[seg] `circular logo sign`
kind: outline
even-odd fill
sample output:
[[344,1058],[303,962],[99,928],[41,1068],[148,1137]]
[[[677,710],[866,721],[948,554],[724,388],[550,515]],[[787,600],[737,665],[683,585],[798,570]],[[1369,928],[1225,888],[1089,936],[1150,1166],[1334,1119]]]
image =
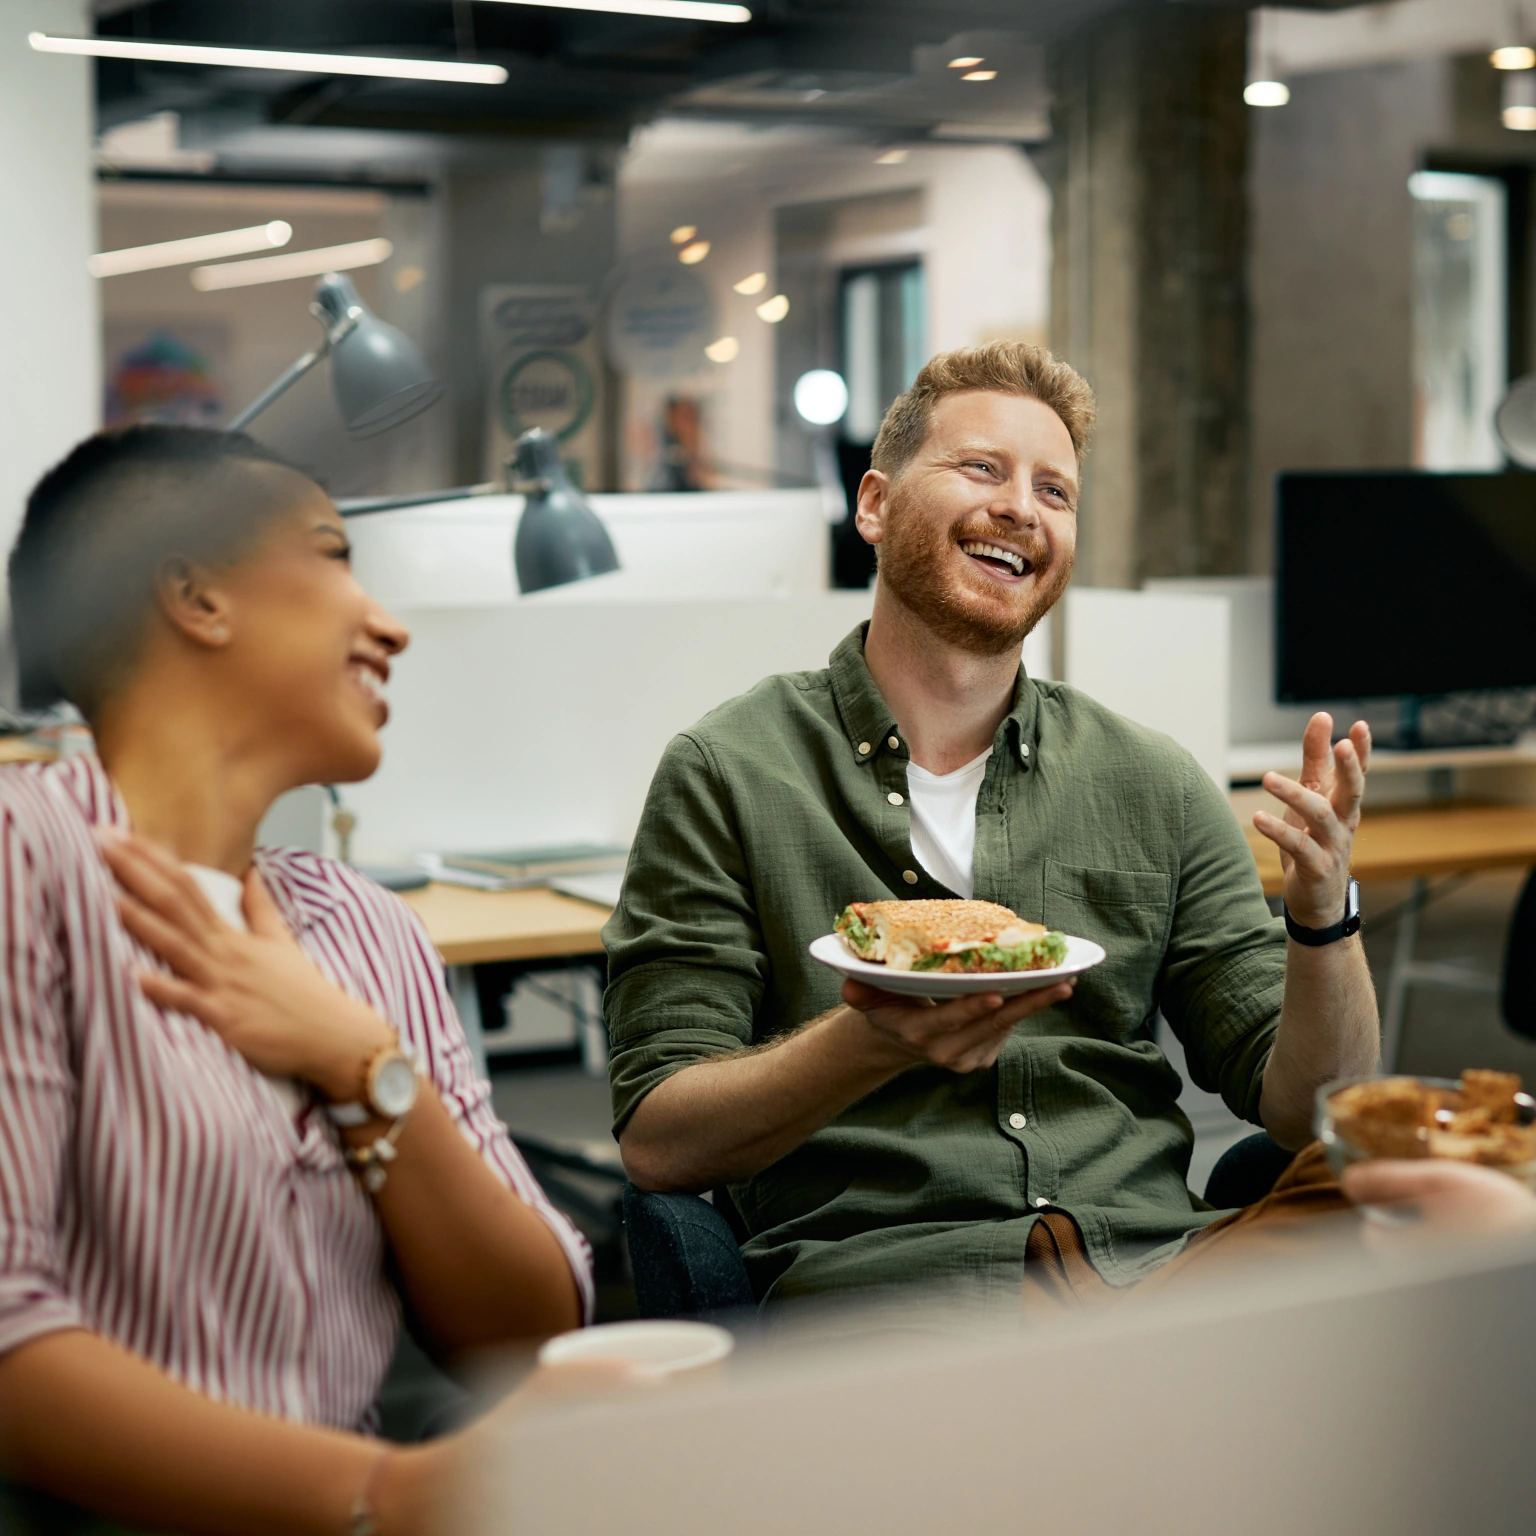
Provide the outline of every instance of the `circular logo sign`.
[[579,356],[562,351],[541,350],[524,354],[512,362],[502,376],[498,393],[501,424],[509,437],[515,438],[535,426],[550,431],[561,443],[573,438],[586,425],[594,406],[595,391],[590,372]]

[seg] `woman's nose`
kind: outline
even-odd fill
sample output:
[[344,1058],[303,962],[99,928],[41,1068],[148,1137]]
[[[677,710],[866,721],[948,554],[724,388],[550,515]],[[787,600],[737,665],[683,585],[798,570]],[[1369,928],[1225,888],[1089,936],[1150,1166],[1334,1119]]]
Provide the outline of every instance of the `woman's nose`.
[[369,616],[368,627],[371,635],[392,655],[397,655],[407,647],[410,641],[410,633],[407,627],[382,607],[374,606]]

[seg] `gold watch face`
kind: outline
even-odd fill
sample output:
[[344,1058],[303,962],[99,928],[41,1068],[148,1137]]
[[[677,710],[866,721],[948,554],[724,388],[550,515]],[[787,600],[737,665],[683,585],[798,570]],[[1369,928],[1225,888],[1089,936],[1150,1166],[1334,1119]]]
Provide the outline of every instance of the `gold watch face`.
[[380,1061],[372,1073],[369,1088],[369,1095],[373,1109],[381,1118],[398,1119],[411,1109],[416,1097],[418,1085],[415,1071],[409,1060],[403,1054],[392,1054]]

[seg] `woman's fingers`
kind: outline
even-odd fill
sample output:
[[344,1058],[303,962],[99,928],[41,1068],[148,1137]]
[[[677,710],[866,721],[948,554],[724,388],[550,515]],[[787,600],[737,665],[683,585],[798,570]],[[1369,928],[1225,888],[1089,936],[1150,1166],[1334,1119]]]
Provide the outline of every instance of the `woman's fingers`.
[[218,1033],[222,1034],[223,1017],[213,1008],[206,994],[187,982],[161,972],[142,971],[137,974],[140,989],[149,1001],[164,1009],[188,1015]]
[[168,854],[143,839],[118,833],[97,837],[105,859],[120,885],[144,904],[189,933],[218,932],[220,920],[195,880]]
[[263,937],[289,939],[291,935],[286,922],[267,888],[258,868],[253,864],[244,877],[242,907],[249,931]]
[[131,935],[172,968],[179,976],[196,984],[206,984],[210,978],[207,952],[200,942],[131,895],[119,894],[118,909],[125,928]]

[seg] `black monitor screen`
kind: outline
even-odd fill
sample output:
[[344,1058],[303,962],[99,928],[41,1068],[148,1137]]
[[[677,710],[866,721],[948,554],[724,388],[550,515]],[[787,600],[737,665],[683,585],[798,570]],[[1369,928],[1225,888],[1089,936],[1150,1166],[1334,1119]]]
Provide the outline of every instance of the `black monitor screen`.
[[1536,474],[1284,473],[1277,480],[1276,693],[1281,702],[1307,702],[1536,686]]

